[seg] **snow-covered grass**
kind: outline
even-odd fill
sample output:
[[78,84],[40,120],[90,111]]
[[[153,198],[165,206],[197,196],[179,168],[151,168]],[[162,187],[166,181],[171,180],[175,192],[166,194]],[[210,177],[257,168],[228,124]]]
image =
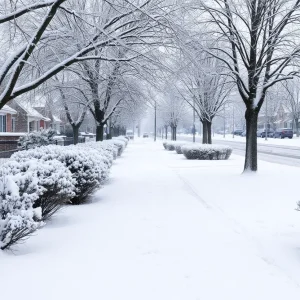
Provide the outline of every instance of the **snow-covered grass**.
[[23,245],[16,246],[14,253],[0,253],[0,269],[1,297],[14,300],[23,299],[32,299],[32,292],[27,292],[34,279],[34,295],[42,295],[43,300],[61,299],[65,298],[75,300],[87,299],[132,300],[171,300],[221,299],[232,300],[299,299],[300,289],[300,213],[295,210],[296,203],[300,198],[298,190],[299,168],[285,166],[260,161],[260,172],[255,175],[241,175],[244,158],[234,155],[227,161],[187,161],[184,156],[163,150],[160,143],[155,144],[144,140],[136,140],[112,170],[111,178],[105,188],[98,191],[89,205],[67,207],[40,231]]

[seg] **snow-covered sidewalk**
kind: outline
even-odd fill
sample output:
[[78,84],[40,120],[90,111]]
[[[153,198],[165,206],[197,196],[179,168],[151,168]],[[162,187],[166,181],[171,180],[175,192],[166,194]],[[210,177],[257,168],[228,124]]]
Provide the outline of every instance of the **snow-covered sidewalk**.
[[1,299],[22,300],[40,298],[44,300],[62,299],[79,300],[87,299],[124,300],[231,300],[300,299],[300,213],[294,210],[300,197],[297,187],[300,169],[268,163],[261,163],[258,176],[240,175],[242,168],[242,157],[234,156],[228,161],[189,161],[173,152],[164,151],[160,142],[136,141],[129,145],[123,157],[117,160],[113,168],[110,182],[94,196],[92,203],[83,206],[67,207],[62,211],[45,227],[23,245],[18,246],[14,253],[0,253],[0,279]]

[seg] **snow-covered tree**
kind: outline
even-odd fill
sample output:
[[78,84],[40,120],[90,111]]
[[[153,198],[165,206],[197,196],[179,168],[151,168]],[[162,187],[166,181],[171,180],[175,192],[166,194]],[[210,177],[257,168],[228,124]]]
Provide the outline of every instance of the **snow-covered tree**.
[[246,150],[244,170],[257,171],[257,139],[256,135],[258,114],[264,102],[268,90],[278,82],[290,79],[298,72],[298,59],[300,51],[298,40],[300,31],[298,24],[300,17],[300,1],[272,0],[259,1],[255,0],[203,0],[197,1],[191,0],[192,8],[202,14],[198,25],[209,24],[205,29],[207,33],[206,37],[216,41],[206,51],[223,62],[231,72],[232,78],[235,82],[238,91],[246,107],[245,115],[247,132],[246,141]]

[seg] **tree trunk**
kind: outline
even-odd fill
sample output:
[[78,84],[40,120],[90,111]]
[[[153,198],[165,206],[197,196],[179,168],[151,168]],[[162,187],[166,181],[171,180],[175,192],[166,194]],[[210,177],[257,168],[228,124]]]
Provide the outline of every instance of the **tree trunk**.
[[203,126],[202,140],[202,144],[207,144],[208,142],[208,131],[207,122],[208,121],[205,120],[201,121]]
[[81,126],[72,125],[73,133],[73,135],[74,145],[78,144],[79,136],[79,127]]
[[244,172],[251,171],[257,171],[257,126],[258,112],[255,110],[251,109],[247,109],[245,114],[246,124],[246,151],[244,168]]
[[296,136],[299,137],[299,119],[297,118],[295,118],[295,122],[296,132]]
[[207,142],[208,144],[212,144],[212,122],[208,121],[206,121],[207,125]]
[[178,140],[177,139],[177,128],[175,125],[173,131],[174,129],[174,141]]
[[104,134],[103,136],[104,127],[101,123],[100,125],[97,125],[96,130],[96,141],[103,141]]
[[165,139],[169,138],[168,137],[168,128],[169,127],[165,126]]

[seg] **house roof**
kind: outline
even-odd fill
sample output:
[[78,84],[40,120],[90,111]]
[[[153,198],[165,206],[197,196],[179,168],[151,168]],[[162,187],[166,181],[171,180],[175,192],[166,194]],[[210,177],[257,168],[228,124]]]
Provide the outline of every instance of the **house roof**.
[[28,117],[31,117],[39,119],[46,121],[52,121],[49,118],[45,117],[41,114],[28,103],[17,101],[18,105],[26,112]]
[[13,109],[7,105],[3,105],[5,106],[0,110],[0,112],[5,113],[13,114],[17,114],[17,111]]
[[53,122],[62,123],[61,119],[58,117],[54,115],[53,116],[52,114]]

